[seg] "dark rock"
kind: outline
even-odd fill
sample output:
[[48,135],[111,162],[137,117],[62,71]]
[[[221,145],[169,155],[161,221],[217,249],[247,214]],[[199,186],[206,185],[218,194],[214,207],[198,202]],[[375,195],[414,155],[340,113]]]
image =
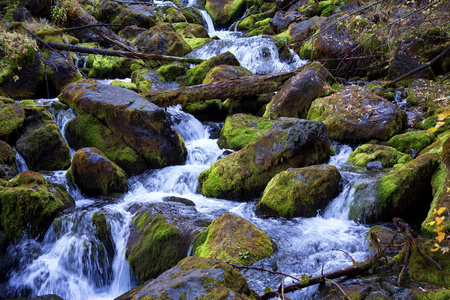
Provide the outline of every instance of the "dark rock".
[[287,12],[281,11],[280,10],[276,12],[274,17],[269,21],[271,26],[275,31],[275,32],[279,33],[283,31],[288,28],[291,23],[298,22],[305,18],[300,12],[296,11],[291,11]]
[[138,204],[130,208],[130,212],[134,214],[135,218],[130,226],[130,234],[127,245],[126,257],[135,276],[142,282],[155,278],[163,272],[177,264],[182,259],[187,256],[193,237],[200,229],[197,224],[202,223],[203,216],[197,212],[195,208],[181,203],[169,202],[159,202],[161,203],[143,204]]
[[136,294],[134,299],[138,300],[150,297],[153,298],[167,297],[169,299],[182,299],[184,296],[187,299],[229,299],[233,298],[246,300],[256,298],[256,293],[250,289],[244,277],[236,270],[229,265],[218,260],[195,257],[187,257],[181,261],[178,265],[165,272],[155,279],[143,286]]
[[330,93],[331,89],[327,82],[327,78],[332,78],[331,74],[319,63],[316,62],[303,66],[301,72],[290,79],[283,87],[266,107],[265,118],[276,119],[279,117],[289,117],[306,118],[311,104],[316,98]]
[[49,1],[43,0],[20,0],[20,6],[24,7],[25,8],[35,17],[40,17],[44,18],[49,16],[51,3]]
[[23,108],[14,103],[8,104],[0,103],[0,140],[3,140],[7,142],[14,143],[19,136],[20,131],[23,124],[25,120],[25,112]]
[[163,201],[170,202],[176,202],[184,204],[187,206],[195,206],[195,203],[192,201],[188,199],[182,198],[181,197],[169,196],[170,197],[165,197],[164,196]]
[[74,153],[71,166],[67,173],[69,178],[78,186],[83,193],[94,196],[108,196],[115,193],[124,193],[127,189],[127,177],[123,170],[108,159],[106,157],[103,153],[96,148],[90,147],[92,148],[83,148]]
[[336,167],[329,165],[319,165],[301,168],[291,168],[274,176],[267,185],[260,200],[257,205],[258,208],[272,215],[284,217],[313,217],[317,215],[318,211],[325,208],[329,202],[338,195],[341,176]]
[[32,18],[32,16],[30,12],[27,8],[24,7],[16,9],[13,13],[13,20],[17,22],[20,22],[28,20]]
[[291,167],[302,167],[326,162],[330,155],[330,144],[324,123],[320,122],[290,118],[279,118],[272,126],[268,134],[255,142],[249,144],[244,148],[217,161],[207,170],[200,174],[198,190],[205,196],[229,199],[240,201],[246,201],[259,196],[272,177],[278,173]]
[[50,70],[48,70],[48,76],[49,82],[55,89],[57,94],[59,94],[65,86],[78,80],[82,78],[81,74],[72,62],[72,59],[67,52],[61,51],[51,51],[49,57],[46,59],[46,63]]
[[383,165],[381,161],[372,161],[367,163],[366,168],[368,170],[373,170],[378,171],[376,170],[381,170],[383,169]]
[[16,164],[16,154],[12,147],[4,141],[0,140],[0,178],[7,180],[8,180],[17,175]]
[[66,190],[47,182],[41,174],[31,171],[27,171],[21,173],[9,181],[0,194],[1,222],[6,233],[9,239],[16,240],[24,234],[29,234],[30,237],[43,237],[55,217],[66,208],[75,206],[74,199],[68,194]]
[[80,111],[94,116],[144,159],[149,168],[158,168],[183,163],[186,158],[186,149],[182,140],[173,127],[168,114],[162,109],[142,98],[135,92],[115,86],[101,84],[90,82],[83,82],[67,86],[60,95],[61,101],[75,107]]
[[[395,56],[393,61],[389,68],[388,75],[389,78],[394,79],[411,71],[423,65],[421,58],[424,47],[424,42],[419,40],[411,39],[406,39],[400,43],[396,50]],[[418,78],[433,79],[434,75],[430,67],[423,70],[412,74],[413,77]]]
[[330,138],[341,141],[355,143],[355,144],[372,140],[386,140],[390,138],[394,135],[401,132],[407,123],[407,118],[406,113],[396,107],[397,106],[361,87],[355,86],[348,86],[343,91],[324,98],[316,99],[311,105],[307,118],[313,120],[323,121],[326,126]]

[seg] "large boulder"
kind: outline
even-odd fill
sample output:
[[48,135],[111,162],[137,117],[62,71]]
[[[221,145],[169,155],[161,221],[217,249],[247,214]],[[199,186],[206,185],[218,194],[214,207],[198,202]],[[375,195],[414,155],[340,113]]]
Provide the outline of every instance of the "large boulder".
[[[394,58],[389,68],[388,73],[388,78],[394,79],[403,75],[413,70],[422,66],[423,62],[424,55],[425,41],[411,38],[404,40],[400,41],[400,45],[397,47]],[[434,79],[434,75],[432,69],[429,67],[415,73],[411,76],[418,78]]]
[[269,256],[272,254],[274,246],[267,234],[250,222],[241,217],[229,214],[224,214],[212,222],[205,231],[201,232],[195,237],[194,246],[195,256],[207,258],[212,258],[219,259],[228,263],[241,264],[252,264],[256,261]]
[[393,217],[400,217],[413,224],[419,225],[426,216],[433,198],[432,189],[432,178],[440,164],[440,159],[438,155],[434,154],[426,154],[397,167],[386,175],[380,179],[373,180],[369,182],[358,183],[355,187],[354,200],[351,205],[350,210],[350,219],[357,220],[365,223],[386,222],[390,222]]
[[66,208],[76,206],[73,198],[67,193],[65,189],[47,182],[41,174],[31,171],[27,171],[21,173],[9,181],[1,191],[0,195],[1,211],[1,224],[10,239],[14,240],[20,238],[23,234],[27,234],[31,237],[43,236],[57,215]]
[[70,168],[67,173],[67,175],[80,189],[84,193],[93,196],[108,196],[117,193],[124,193],[127,189],[127,177],[123,170],[111,161],[99,150],[96,148],[93,147],[89,148],[83,148],[75,152]]
[[59,51],[51,51],[47,59],[46,58],[46,63],[49,67],[47,76],[50,84],[57,94],[59,94],[65,86],[78,80],[82,78],[81,74],[72,62],[72,58],[66,53]]
[[0,139],[9,142],[14,142],[19,136],[20,131],[25,119],[25,113],[23,108],[18,105],[14,103],[0,103]]
[[250,143],[258,140],[268,132],[274,121],[257,117],[247,114],[234,114],[234,115],[227,117],[219,135],[218,143],[219,147],[236,150],[242,149]]
[[291,168],[274,176],[265,189],[261,199],[256,206],[262,210],[269,213],[284,217],[313,217],[317,215],[317,211],[325,208],[328,203],[339,193],[339,185],[341,176],[336,167],[329,165],[318,165],[302,168]]
[[304,40],[305,40],[314,34],[321,26],[326,20],[326,17],[321,17],[315,16],[303,21],[293,23],[289,25],[288,32],[291,39],[292,47],[297,52],[300,50]]
[[316,37],[305,42],[299,52],[301,58],[312,60],[330,59],[324,62],[326,68],[332,70],[338,70],[338,66],[341,64],[341,60],[354,49],[357,45],[345,28],[338,30],[336,25],[329,26],[329,22],[323,22],[320,30],[326,27],[327,29],[326,34],[318,34]]
[[152,278],[155,278],[163,272],[174,266],[182,259],[187,256],[192,241],[194,236],[200,229],[199,224],[204,223],[202,215],[198,213],[194,207],[180,203],[166,202],[149,204],[139,207],[135,206],[130,209],[135,216],[130,227],[130,235],[127,242],[127,247],[126,256],[133,273],[142,283]]
[[303,120],[292,118],[280,118],[273,124],[269,133],[257,141],[249,144],[239,151],[231,154],[217,161],[207,170],[200,174],[198,189],[205,196],[245,201],[259,196],[272,177],[278,173],[290,167],[302,167],[322,163],[328,160],[330,155],[330,143],[326,132],[326,128],[322,122]]
[[237,21],[245,10],[246,2],[245,0],[206,0],[205,8],[211,17],[215,25],[219,27],[226,27],[230,25],[235,21]]
[[183,56],[192,50],[191,46],[179,35],[171,24],[167,23],[161,23],[153,27],[152,27],[146,32],[137,37],[133,42],[139,50],[140,49],[144,53],[149,53],[165,55],[179,56]]
[[172,268],[168,270],[155,279],[138,288],[137,291],[133,291],[118,298],[116,300],[134,299],[138,300],[143,299],[213,299],[221,300],[230,299],[256,299],[257,295],[254,291],[250,289],[244,276],[230,265],[218,260],[190,256],[185,258]]
[[374,94],[364,88],[356,86],[348,86],[343,91],[324,98],[316,99],[311,105],[307,118],[313,120],[323,121],[327,128],[330,138],[345,142],[356,143],[366,142],[374,139],[381,140],[385,140],[400,132],[406,126],[407,120],[406,113],[399,109],[393,104]]
[[7,180],[8,180],[17,175],[16,164],[16,154],[12,147],[7,143],[4,141],[0,140],[0,178]]
[[140,97],[133,91],[114,86],[90,82],[83,82],[67,86],[62,92],[60,96],[61,101],[75,107],[80,111],[94,116],[138,154],[147,164],[149,168],[158,168],[183,163],[186,158],[186,149],[182,139],[173,127],[168,114],[162,109]]
[[289,117],[306,118],[311,104],[316,98],[326,96],[331,92],[331,88],[326,81],[331,80],[332,82],[333,78],[329,72],[319,62],[313,62],[302,67],[302,71],[290,79],[288,81],[267,106],[264,115],[265,118],[277,119],[279,117]]
[[413,159],[408,155],[401,152],[394,148],[388,146],[372,144],[364,144],[355,149],[350,155],[348,161],[359,167],[366,167],[368,163],[377,161],[381,162],[384,168],[392,168],[395,164],[404,163]]
[[206,75],[203,81],[204,84],[216,82],[233,79],[240,77],[251,76],[253,75],[253,73],[244,67],[227,65],[219,65],[214,67],[206,74]]
[[129,146],[121,139],[114,134],[109,128],[104,125],[97,119],[90,115],[84,114],[76,117],[67,123],[66,128],[66,137],[70,146],[76,150],[87,147],[93,147],[97,148],[107,156],[112,161],[127,172],[128,175],[140,174],[149,168],[146,163],[138,154],[138,153]]
[[218,55],[213,57],[206,61],[205,61],[189,70],[188,70],[187,74],[188,80],[188,85],[193,85],[202,84],[208,72],[216,66],[223,65],[240,66],[240,63],[232,53],[227,51],[227,52]]
[[111,24],[119,24],[124,27],[133,25],[147,29],[156,25],[158,21],[162,18],[152,7],[145,5],[135,3],[130,5],[126,5],[125,6],[126,2],[120,3],[113,1],[107,0],[109,1],[101,1],[99,7],[99,20],[106,21]]
[[430,115],[433,115],[442,111],[443,110],[449,110],[450,108],[447,99],[450,95],[450,86],[447,84],[442,84],[433,81],[421,79],[416,79],[408,86],[407,91],[407,96],[406,100],[409,104],[420,107],[422,110]]
[[27,118],[24,124],[23,133],[16,143],[16,148],[26,162],[29,169],[36,171],[47,171],[68,169],[71,158],[69,146],[61,133],[60,128],[49,111],[42,107],[37,107],[33,105],[24,105],[26,110]]

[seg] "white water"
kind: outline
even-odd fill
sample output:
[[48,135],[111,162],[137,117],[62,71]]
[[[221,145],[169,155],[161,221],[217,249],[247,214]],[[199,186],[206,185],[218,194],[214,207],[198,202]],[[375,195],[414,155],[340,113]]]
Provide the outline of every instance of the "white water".
[[194,50],[186,56],[189,57],[205,59],[209,59],[220,54],[228,51],[234,54],[242,66],[250,70],[255,74],[289,71],[304,65],[307,61],[301,59],[297,54],[290,50],[291,58],[288,62],[280,61],[279,54],[275,42],[272,38],[265,36],[257,36],[244,38],[240,32],[223,30],[221,31],[216,31],[212,20],[207,11],[199,10],[204,18],[209,35],[212,37],[216,36],[220,38],[219,40],[214,40]]
[[[241,203],[220,199],[208,198],[196,193],[198,175],[219,158],[223,152],[217,145],[217,140],[209,139],[208,128],[190,115],[182,112],[179,107],[172,107],[167,110],[172,116],[174,126],[184,139],[188,152],[186,164],[157,170],[151,170],[129,179],[129,191],[115,203],[105,204],[102,199],[85,198],[76,186],[67,182],[64,170],[45,175],[50,182],[65,184],[77,203],[75,209],[60,217],[61,222],[55,222],[56,233],[52,225],[41,243],[25,238],[9,249],[12,258],[20,260],[20,267],[11,273],[7,289],[10,297],[56,294],[66,299],[114,298],[134,287],[135,282],[125,258],[126,243],[129,233],[129,226],[133,216],[127,211],[134,203],[162,202],[165,196],[179,196],[194,201],[197,210],[213,219],[227,212],[244,217],[265,231],[277,245],[278,249],[272,256],[257,263],[265,268],[274,269],[299,277],[303,274],[314,275],[350,265],[351,261],[346,255],[333,249],[344,250],[357,260],[362,261],[367,254],[367,243],[364,237],[367,231],[367,227],[348,220],[348,212],[352,197],[351,186],[360,176],[340,170],[344,181],[342,193],[323,211],[313,218],[294,218],[289,220],[282,218],[262,219],[255,214],[254,202]],[[213,42],[197,50],[193,55],[205,59],[230,50],[245,67],[256,73],[287,71],[305,63],[295,58],[288,64],[281,62],[273,40],[267,37],[237,38],[235,34],[229,34],[227,39]],[[114,243],[114,257],[109,257],[101,242],[94,235],[95,229],[91,222],[92,213],[105,211]],[[277,287],[282,277],[254,271],[243,271],[251,287],[261,294],[265,286]],[[337,155],[331,158],[329,163],[339,168],[347,159],[352,150],[349,146],[338,146]],[[71,112],[60,112],[54,116],[63,132],[68,120],[76,115]],[[297,299],[310,298],[317,288],[312,287],[290,296]],[[212,26],[211,32],[217,33]]]

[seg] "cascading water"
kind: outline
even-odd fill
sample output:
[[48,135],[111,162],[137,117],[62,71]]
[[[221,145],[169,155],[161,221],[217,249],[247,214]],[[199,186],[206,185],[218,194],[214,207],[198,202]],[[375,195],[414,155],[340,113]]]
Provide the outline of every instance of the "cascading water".
[[[240,203],[221,199],[207,198],[196,192],[198,175],[224,154],[215,140],[209,138],[209,128],[190,115],[181,111],[181,107],[170,107],[167,111],[171,116],[174,126],[184,139],[188,153],[186,164],[149,171],[129,179],[129,191],[113,203],[83,196],[77,187],[66,180],[64,171],[57,171],[44,175],[48,181],[65,185],[76,202],[76,207],[58,218],[48,230],[42,243],[25,237],[9,248],[10,257],[19,262],[17,269],[12,270],[7,285],[2,289],[5,297],[23,297],[47,294],[57,294],[65,299],[114,298],[131,289],[136,284],[125,257],[126,244],[133,215],[127,210],[136,203],[160,202],[167,196],[176,196],[186,198],[194,202],[197,210],[213,219],[227,212],[244,217],[265,231],[277,245],[278,249],[271,257],[258,262],[258,266],[281,271],[300,278],[302,274],[315,275],[352,264],[346,255],[333,249],[344,250],[357,260],[363,261],[367,253],[367,243],[363,237],[367,232],[367,227],[348,220],[349,205],[353,197],[351,187],[361,176],[340,168],[353,149],[344,145],[335,145],[338,154],[330,159],[329,163],[339,168],[343,177],[343,189],[339,196],[323,211],[313,218],[295,218],[291,219],[275,218],[263,219],[255,214],[254,202]],[[232,52],[243,66],[255,73],[265,73],[291,70],[304,63],[295,54],[289,65],[280,61],[274,40],[267,37],[239,38],[234,37],[212,42],[194,51],[190,56],[206,59],[226,51]],[[252,288],[261,294],[266,286],[272,286],[281,280],[280,276],[248,270],[243,272]],[[109,249],[95,236],[96,229],[91,221],[94,213],[104,212],[109,225],[113,248]],[[59,110],[53,113],[63,133],[66,123],[75,116],[73,111]],[[311,297],[317,289],[312,287],[299,292],[294,297],[302,299]],[[217,33],[212,26],[211,32]]]

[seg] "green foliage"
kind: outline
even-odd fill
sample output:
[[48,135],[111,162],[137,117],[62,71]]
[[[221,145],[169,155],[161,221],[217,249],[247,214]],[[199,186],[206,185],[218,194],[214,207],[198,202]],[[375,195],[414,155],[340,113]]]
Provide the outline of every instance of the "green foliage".
[[67,13],[65,8],[58,5],[53,5],[51,8],[50,15],[53,20],[55,24],[60,25],[67,21]]

